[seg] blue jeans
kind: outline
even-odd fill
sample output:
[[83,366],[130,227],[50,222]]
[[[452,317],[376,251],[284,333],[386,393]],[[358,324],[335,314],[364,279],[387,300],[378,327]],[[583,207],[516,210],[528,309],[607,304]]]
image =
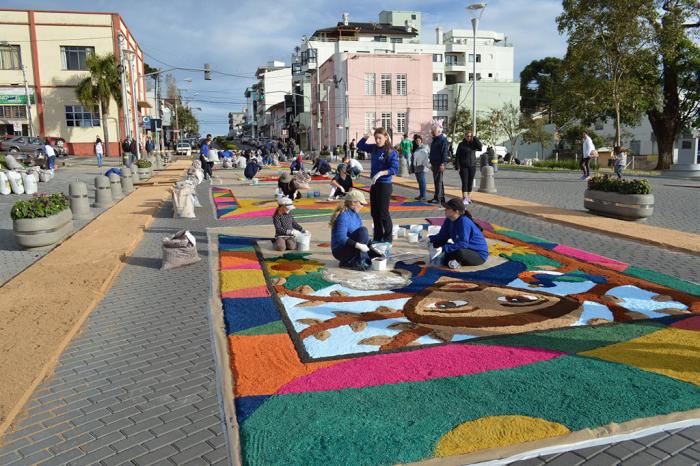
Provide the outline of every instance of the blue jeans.
[[[346,244],[332,250],[332,254],[339,262],[340,267],[345,267],[352,268],[364,266],[369,266],[369,254],[361,251],[350,245]],[[350,234],[349,238],[358,243],[369,244],[369,234],[367,228],[363,226],[359,228]]]
[[422,199],[426,199],[427,194],[426,191],[426,186],[425,171],[421,171],[423,172],[416,172],[415,175],[419,188],[419,197]]
[[99,154],[96,154],[97,159],[97,163],[98,167],[102,167],[103,163],[103,155],[98,153]]
[[622,171],[624,167],[622,164],[620,164],[616,163],[614,166],[614,172],[618,179],[622,179]]

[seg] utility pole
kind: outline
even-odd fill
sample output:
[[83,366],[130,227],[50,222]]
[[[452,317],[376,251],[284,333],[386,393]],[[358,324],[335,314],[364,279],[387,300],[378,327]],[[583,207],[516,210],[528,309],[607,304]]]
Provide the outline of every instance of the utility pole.
[[28,128],[29,136],[32,137],[34,136],[33,123],[31,108],[31,104],[29,92],[28,84],[26,76],[26,68],[23,63],[21,67],[23,76],[25,93],[26,103],[26,112],[28,120]]

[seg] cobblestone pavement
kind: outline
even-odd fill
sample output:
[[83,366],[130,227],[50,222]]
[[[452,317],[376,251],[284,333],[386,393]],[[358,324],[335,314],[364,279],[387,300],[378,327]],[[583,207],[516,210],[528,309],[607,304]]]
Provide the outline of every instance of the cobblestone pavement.
[[[10,211],[15,202],[21,199],[27,199],[32,195],[12,195],[0,196],[0,286],[42,257],[52,249],[26,251],[19,248],[16,244],[13,232],[13,223],[10,215]],[[87,183],[90,203],[94,202],[94,177],[99,173],[96,164],[93,160],[79,160],[73,159],[68,162],[72,166],[60,167],[55,171],[55,176],[50,182],[38,184],[39,192],[52,194],[62,192],[68,196],[70,183],[77,180]],[[75,231],[81,229],[93,219],[106,210],[91,207],[92,218],[88,220],[74,220]],[[102,174],[112,165],[116,166],[116,162],[111,162],[102,169]],[[59,163],[65,160],[60,158]]]
[[[269,225],[269,219],[216,221],[208,197],[208,186],[205,182],[197,191],[204,207],[197,211],[198,219],[171,219],[171,204],[166,202],[111,289],[89,318],[80,334],[63,354],[53,375],[38,388],[11,434],[7,435],[0,450],[0,465],[119,464],[226,464],[227,456],[215,386],[215,374],[207,318],[208,272],[206,227],[260,224]],[[617,240],[485,207],[474,207],[475,214],[495,223],[647,267],[686,279],[698,277],[698,260],[681,253],[669,253],[623,240]],[[700,428],[695,427],[617,444],[531,460],[522,464],[618,464],[624,459],[626,464],[691,464],[700,460]],[[160,238],[183,228],[191,230],[198,240],[198,249],[204,260],[196,264],[169,271],[160,271]],[[439,211],[426,211],[425,216],[442,215]],[[407,211],[405,216],[420,217],[420,213]],[[397,187],[396,193],[405,194],[409,191]]]

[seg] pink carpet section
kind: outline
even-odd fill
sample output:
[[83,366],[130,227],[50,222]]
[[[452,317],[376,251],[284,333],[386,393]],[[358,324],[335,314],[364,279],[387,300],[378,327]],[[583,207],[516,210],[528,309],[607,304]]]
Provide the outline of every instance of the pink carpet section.
[[595,264],[620,272],[624,272],[629,266],[628,264],[624,263],[588,252],[560,244],[556,246],[553,250],[564,255],[584,261]]
[[220,293],[222,298],[254,298],[269,297],[270,294],[266,286],[260,286],[256,287],[248,288],[243,289],[225,292]]
[[430,218],[426,218],[426,220],[430,225],[437,226],[441,226],[443,225],[445,221],[445,217],[432,217]]
[[686,330],[696,331],[700,331],[700,316],[693,316],[695,317],[690,317],[674,323],[669,326],[671,327]]
[[566,353],[528,348],[519,348],[500,346],[485,346],[454,344],[406,352],[373,355],[355,359],[318,370],[311,374],[297,379],[280,388],[277,392],[281,394],[329,391],[351,388],[357,388],[409,382],[417,382],[440,378],[453,377],[521,366],[560,357]]
[[270,216],[270,217],[275,213],[276,208],[272,208],[270,209],[266,209],[253,211],[244,213],[236,214],[235,217],[238,218],[256,218]]

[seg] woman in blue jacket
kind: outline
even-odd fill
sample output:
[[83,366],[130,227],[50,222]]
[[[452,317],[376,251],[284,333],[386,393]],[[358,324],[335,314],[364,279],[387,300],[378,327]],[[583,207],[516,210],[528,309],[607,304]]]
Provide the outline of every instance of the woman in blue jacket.
[[454,198],[448,201],[445,206],[445,213],[446,219],[437,235],[430,235],[429,239],[435,248],[442,248],[443,257],[441,261],[443,265],[447,265],[450,269],[456,269],[462,266],[474,266],[483,264],[489,257],[488,246],[480,227],[474,222],[472,216],[465,208],[464,204],[461,200]]
[[331,247],[333,256],[338,260],[341,267],[364,271],[370,268],[370,257],[378,257],[382,255],[369,244],[369,236],[367,228],[363,226],[359,211],[366,202],[364,194],[358,190],[352,190],[347,194],[344,203],[336,209],[330,221],[331,231]]
[[371,215],[374,223],[373,242],[391,242],[393,226],[389,210],[392,191],[392,176],[398,174],[399,164],[398,155],[391,145],[388,134],[384,128],[377,128],[374,132],[375,145],[366,143],[369,135],[365,135],[357,144],[358,149],[371,154],[371,178],[370,199]]

